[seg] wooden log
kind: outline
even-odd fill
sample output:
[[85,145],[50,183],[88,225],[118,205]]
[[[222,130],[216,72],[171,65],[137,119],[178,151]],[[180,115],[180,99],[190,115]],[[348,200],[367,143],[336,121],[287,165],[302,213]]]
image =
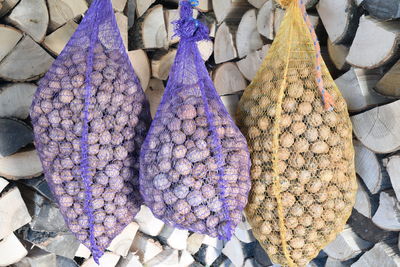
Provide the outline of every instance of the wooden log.
[[[164,15],[166,23],[167,32],[168,36],[169,45],[175,44],[175,43],[179,42],[180,38],[178,38],[180,37],[175,35],[175,25],[172,23],[177,20],[178,20],[180,15],[178,9],[168,9],[164,11]],[[198,12],[195,8],[195,10],[193,10],[193,18],[197,18],[198,14]]]
[[239,239],[234,236],[228,241],[227,241],[222,251],[223,254],[228,257],[228,259],[232,262],[233,266],[243,266],[244,261],[245,257],[243,250],[243,246]]
[[12,233],[6,237],[2,240],[0,242],[0,266],[10,266],[13,264],[18,262],[28,254],[28,252],[26,249],[21,243],[18,238],[13,234],[15,233]]
[[115,12],[115,16],[116,20],[123,42],[126,49],[128,48],[128,17],[124,15],[125,14],[119,12]]
[[18,0],[4,0],[0,9],[0,17],[2,17],[6,14],[12,9],[16,6],[15,5],[20,1]]
[[218,66],[213,72],[213,79],[215,87],[219,95],[224,95],[233,94],[237,92],[242,91],[246,88],[247,84],[243,76],[240,72],[237,66],[234,62],[228,62]]
[[11,83],[9,84],[0,85],[0,117],[12,117],[22,119],[26,119],[29,115],[29,111],[32,101],[33,96],[38,86],[28,83]]
[[398,57],[398,53],[397,53],[400,36],[400,22],[381,22],[371,17],[363,16],[360,19],[359,29],[358,29],[346,60],[350,64],[357,67],[369,69],[377,68],[393,60]]
[[391,97],[396,97],[396,98],[400,97],[400,85],[399,87],[400,81],[400,61],[398,61],[383,77],[376,85],[375,88],[376,92],[383,95]]
[[346,62],[346,58],[348,54],[349,50],[349,47],[345,46],[346,45],[335,44],[328,38],[327,46],[329,55],[332,62],[338,70],[345,71],[347,71],[350,67],[350,65]]
[[388,159],[387,167],[387,171],[389,175],[391,183],[393,187],[394,191],[396,195],[397,200],[400,200],[400,155],[394,155]]
[[118,12],[122,13],[124,10],[127,3],[127,0],[112,0],[112,4],[113,8],[116,12]]
[[23,38],[14,48],[0,63],[0,78],[11,81],[27,81],[34,80],[41,76],[48,70],[52,63],[54,59],[43,49],[28,36],[24,36]]
[[354,209],[358,211],[361,214],[368,218],[372,218],[372,209],[371,200],[369,195],[363,184],[358,180],[358,187],[357,191],[356,200],[354,207]]
[[171,49],[168,51],[159,51],[153,55],[151,62],[152,76],[158,79],[163,80],[167,80],[169,75],[170,69],[174,61],[176,55],[177,49]]
[[378,107],[357,115],[351,117],[353,125],[353,130],[358,139],[368,148],[376,153],[390,153],[400,149],[400,127],[397,126],[400,124],[400,100],[392,103]]
[[256,51],[249,54],[243,59],[237,62],[237,65],[240,71],[243,75],[248,81],[252,81],[259,69],[270,47],[269,43],[268,45],[264,45],[262,49]]
[[154,118],[161,100],[164,93],[164,85],[162,81],[158,79],[151,79],[148,87],[145,93],[150,104],[150,109],[152,117],[153,118]]
[[28,34],[37,42],[42,42],[45,36],[49,22],[49,16],[46,4],[44,0],[21,0],[19,4],[15,7],[11,13],[7,18],[7,21]]
[[396,253],[397,249],[394,245],[390,245],[384,242],[379,242],[370,250],[362,255],[359,260],[352,265],[352,267],[356,267],[377,266],[394,266],[392,267],[400,266],[400,256]]
[[204,61],[206,61],[210,58],[213,53],[214,49],[214,43],[210,40],[202,40],[198,42],[197,41],[197,46],[199,50],[201,56]]
[[155,1],[156,0],[139,0],[141,1],[136,1],[136,10],[137,16],[138,18],[142,16],[149,8]]
[[9,54],[22,37],[23,36],[21,32],[21,31],[9,26],[0,24],[0,39],[2,40],[2,44],[0,47],[0,61],[8,54]]
[[9,183],[6,179],[2,178],[0,178],[0,193],[2,193],[2,192],[9,184]]
[[[275,8],[274,19],[274,35],[276,35],[278,31],[285,14],[285,12],[283,9],[279,8]],[[319,16],[311,13],[308,14],[308,15],[310,19],[311,23],[314,27],[315,28],[317,28],[319,21]]]
[[155,256],[163,251],[162,245],[149,237],[140,232],[139,231],[136,235],[131,247],[131,251],[137,255],[138,255],[141,262],[146,262],[154,258]]
[[108,267],[115,267],[119,261],[121,257],[120,255],[117,255],[111,252],[105,252],[101,258],[99,260],[99,266],[94,260],[92,256],[81,265],[83,267],[97,267],[101,266]]
[[184,230],[178,229],[168,225],[165,225],[162,231],[158,236],[159,239],[165,244],[166,244],[170,247],[177,250],[182,250],[186,249],[187,245],[187,241],[189,234],[188,230]]
[[179,266],[179,259],[178,250],[176,250],[169,248],[167,248],[158,254],[152,259],[144,263],[145,266],[159,267],[170,266]]
[[40,176],[43,171],[41,163],[37,154],[36,150],[28,150],[26,151],[22,151],[14,154],[10,156],[6,157],[0,159],[0,175],[8,179],[13,180],[26,179]]
[[360,254],[365,250],[373,246],[373,244],[360,238],[348,225],[336,238],[336,239],[329,244],[323,249],[326,254],[331,258],[336,259],[341,261],[345,261],[355,257]]
[[87,4],[85,0],[47,0],[48,7],[49,13],[49,28],[50,32],[55,30],[69,21],[80,15],[85,13],[88,8]]
[[362,7],[369,12],[368,13],[368,14],[380,20],[391,20],[400,18],[400,8],[399,1],[397,0],[363,0],[362,3]]
[[366,70],[358,68],[351,68],[350,70],[335,80],[336,83],[346,101],[348,105],[348,110],[351,112],[360,112],[377,105],[387,103],[391,100],[378,94],[373,90],[373,88],[382,76],[382,70],[378,69],[372,70]]
[[155,217],[154,216],[151,211],[147,206],[142,205],[140,210],[138,214],[136,215],[135,220],[139,225],[139,230],[143,233],[152,236],[156,236],[161,233],[163,226],[164,228],[164,222],[163,222]]
[[130,32],[131,36],[131,40],[129,46],[129,50],[141,49],[145,49],[168,48],[168,38],[164,18],[163,5],[156,5],[146,11],[137,21],[135,25],[131,28]]
[[214,55],[215,63],[218,64],[229,61],[237,57],[237,52],[235,42],[236,37],[237,25],[233,24],[228,24],[224,22],[217,28],[214,44]]
[[324,25],[330,39],[334,44],[340,44],[350,42],[353,38],[357,29],[357,25],[358,21],[360,15],[357,10],[357,6],[352,1],[344,0],[320,0],[317,6],[317,10]]
[[225,107],[233,120],[235,120],[236,116],[236,112],[238,107],[238,105],[240,98],[238,94],[233,94],[231,95],[225,95],[221,96],[221,99]]
[[78,26],[75,22],[71,20],[50,34],[50,35],[46,36],[42,44],[46,49],[54,55],[57,56],[59,55],[66,45]]
[[269,1],[269,2],[273,2],[274,1],[264,0],[248,0],[249,3],[258,9],[260,9],[265,3]]
[[222,23],[225,20],[240,20],[240,19],[247,10],[251,8],[251,5],[246,1],[248,0],[212,0],[212,4],[213,8],[218,24]]
[[400,208],[398,207],[398,203],[396,198],[392,192],[380,192],[379,207],[372,219],[375,225],[384,230],[391,231],[400,231]]
[[262,5],[257,14],[257,29],[259,33],[265,37],[270,40],[274,40],[274,22],[275,10],[275,6],[272,0],[268,1]]
[[236,46],[239,58],[242,58],[251,52],[255,51],[259,49],[263,46],[263,42],[260,35],[257,30],[256,9],[249,9],[243,16],[238,27],[236,34]]
[[0,118],[0,158],[10,156],[15,153],[22,148],[33,142],[33,135],[32,128],[23,122],[21,121],[9,118]]
[[[198,6],[197,4],[196,9],[202,12],[207,12],[211,11],[213,7],[212,6],[211,0],[198,0]],[[162,0],[162,2],[173,3],[177,5],[178,5],[180,0]]]
[[127,256],[132,244],[135,237],[139,228],[138,224],[134,222],[128,224],[121,233],[114,238],[107,249],[108,250],[114,253],[123,257]]
[[139,50],[128,51],[128,55],[131,63],[135,71],[135,72],[139,79],[143,90],[146,90],[149,84],[151,73],[150,62],[146,53],[144,50],[139,49]]

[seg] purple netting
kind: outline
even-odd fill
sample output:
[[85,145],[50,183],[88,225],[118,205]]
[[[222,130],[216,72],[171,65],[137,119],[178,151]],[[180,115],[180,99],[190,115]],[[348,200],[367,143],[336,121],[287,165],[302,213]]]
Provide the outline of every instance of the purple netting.
[[140,208],[142,201],[138,188],[139,152],[151,121],[149,107],[143,91],[127,56],[115,19],[110,0],[95,0],[71,39],[45,76],[39,83],[39,87],[35,95],[31,110],[31,116],[35,134],[35,142],[42,162],[46,177],[70,229],[84,245],[90,248],[97,262],[114,237],[123,230],[125,226],[131,222]]
[[176,22],[176,32],[181,38],[178,50],[165,93],[141,151],[140,178],[140,189],[145,202],[151,209],[155,216],[176,227],[210,235],[222,239],[230,239],[235,228],[242,218],[242,211],[246,204],[250,185],[249,171],[250,167],[250,160],[246,141],[227,112],[214,87],[196,45],[196,41],[208,38],[208,29],[192,17],[192,7],[188,1],[181,1],[181,19]]

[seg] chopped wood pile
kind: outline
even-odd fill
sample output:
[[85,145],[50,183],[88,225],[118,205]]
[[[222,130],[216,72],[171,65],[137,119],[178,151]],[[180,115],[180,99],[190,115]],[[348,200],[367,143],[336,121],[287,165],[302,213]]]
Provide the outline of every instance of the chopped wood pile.
[[[353,125],[356,168],[359,186],[356,204],[346,228],[308,266],[400,266],[399,235],[400,227],[400,3],[396,0],[306,0],[308,12],[315,27],[321,44],[323,56],[331,73],[347,102]],[[29,114],[29,109],[38,81],[46,72],[74,32],[92,1],[88,0],[0,0],[0,266],[97,266],[89,252],[67,229],[42,174],[42,168],[34,146]],[[285,12],[272,0],[200,0],[194,16],[210,28],[210,40],[199,42],[198,46],[218,92],[231,115],[235,116],[237,105],[242,93],[255,75],[278,31]],[[102,266],[246,266],[272,266],[271,261],[255,239],[247,222],[243,221],[236,230],[232,240],[225,242],[206,236],[172,228],[154,217],[147,207],[143,206],[135,219],[112,243],[100,261]],[[117,20],[133,66],[149,99],[153,117],[161,100],[179,40],[175,35],[172,22],[178,18],[178,0],[112,0]]]

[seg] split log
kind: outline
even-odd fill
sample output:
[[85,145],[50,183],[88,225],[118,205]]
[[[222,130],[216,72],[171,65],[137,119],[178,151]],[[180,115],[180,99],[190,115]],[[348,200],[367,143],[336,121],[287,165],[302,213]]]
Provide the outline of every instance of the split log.
[[144,51],[140,49],[138,50],[129,51],[128,54],[131,63],[141,83],[143,90],[146,90],[149,84],[151,73],[150,62],[147,55],[145,51]]
[[233,94],[237,92],[242,91],[246,88],[247,84],[243,76],[240,72],[237,66],[234,62],[228,62],[220,65],[213,71],[213,79],[215,87],[219,95],[224,95]]
[[91,257],[80,266],[84,267],[97,267],[101,266],[108,267],[115,267],[120,259],[121,257],[111,252],[105,252],[101,258],[99,260],[99,265],[94,261],[93,257]]
[[[279,30],[279,28],[283,19],[285,15],[285,10],[284,10],[280,8],[275,8],[274,17],[274,36]],[[308,15],[312,24],[314,28],[318,28],[317,27],[319,23],[319,16],[311,13],[308,14]]]
[[204,61],[206,61],[210,58],[213,53],[214,49],[214,43],[210,40],[202,40],[198,42],[197,41],[197,46],[199,50],[201,56]]
[[136,1],[136,10],[137,16],[138,18],[142,16],[149,8],[155,1],[156,0],[139,0],[141,1]]
[[400,200],[400,157],[399,155],[395,155],[395,156],[390,157],[388,162],[387,165],[387,171],[389,175],[391,182],[397,198],[397,200]]
[[25,36],[14,48],[0,63],[0,78],[11,81],[24,81],[35,80],[46,72],[50,67],[54,59],[43,49],[28,36]]
[[130,250],[137,255],[138,255],[141,262],[146,262],[154,258],[155,256],[163,251],[162,245],[158,242],[145,235],[140,232],[138,232],[135,237]]
[[115,14],[116,22],[120,32],[123,42],[125,48],[127,49],[128,47],[128,18],[123,13],[117,12]]
[[91,253],[91,252],[85,245],[81,244],[80,244],[76,252],[75,253],[75,257],[79,257],[81,258],[88,259],[90,257]]
[[400,61],[398,61],[383,77],[376,85],[375,90],[380,94],[391,97],[396,97],[396,98],[400,97],[400,85],[399,87],[400,81]]
[[348,54],[350,48],[344,45],[337,44],[333,44],[331,40],[328,38],[327,46],[329,55],[332,62],[338,70],[345,71],[347,71],[350,67],[350,65],[346,62],[346,58]]
[[375,225],[382,229],[389,231],[400,231],[400,208],[397,201],[396,197],[386,192],[380,192],[379,207],[372,219]]
[[199,250],[201,246],[204,239],[204,235],[202,234],[196,233],[192,233],[188,238],[187,242],[187,246],[186,250],[193,255],[197,253]]
[[26,119],[29,115],[29,111],[32,101],[33,96],[38,86],[28,83],[9,83],[11,84],[0,85],[0,117],[13,117],[21,119]]
[[259,10],[257,16],[257,29],[259,33],[270,40],[274,40],[274,24],[275,6],[272,0],[271,0],[262,5],[262,6]]
[[245,256],[244,256],[242,244],[239,239],[238,240],[235,236],[231,236],[233,237],[226,243],[224,248],[222,251],[223,254],[228,257],[228,258],[232,263],[235,266],[243,266]]
[[400,100],[392,103],[375,108],[360,114],[351,117],[354,132],[358,139],[368,148],[376,153],[390,153],[400,149],[400,127],[397,126],[400,125]]
[[239,24],[236,34],[236,45],[239,58],[242,58],[251,52],[255,51],[259,49],[263,46],[263,42],[260,35],[257,30],[256,9],[249,9],[243,16]]
[[16,263],[26,256],[29,253],[26,249],[21,243],[18,238],[13,234],[15,233],[12,233],[6,237],[2,240],[0,242],[0,266],[10,266],[15,263]]
[[382,71],[378,69],[374,70],[367,70],[356,68],[351,68],[348,72],[344,74],[335,80],[336,83],[346,101],[348,105],[348,110],[351,112],[360,112],[377,105],[387,103],[391,100],[378,94],[373,90],[373,88],[382,76]]
[[249,0],[247,1],[255,7],[259,9],[268,1],[272,3],[274,1],[270,0],[272,1],[266,0]]
[[346,60],[350,64],[357,67],[371,69],[379,67],[395,59],[398,55],[397,51],[400,37],[400,22],[381,22],[371,17],[363,16],[362,15],[358,29]]
[[134,0],[128,0],[127,8],[128,22],[128,29],[129,29],[134,25],[136,16],[136,1]]
[[20,1],[18,0],[4,0],[2,3],[2,7],[0,9],[0,17],[4,16],[6,14],[15,7],[15,5]]
[[138,256],[131,252],[129,252],[128,256],[124,258],[123,259],[122,257],[118,263],[118,267],[143,267],[142,263],[140,261]]
[[259,69],[270,47],[270,45],[268,44],[263,46],[263,48],[257,51],[253,52],[249,54],[243,59],[237,62],[237,65],[240,71],[243,75],[248,81],[252,81]]
[[187,241],[189,234],[188,230],[184,230],[178,229],[168,225],[165,225],[162,231],[158,236],[162,242],[172,248],[178,250],[182,250],[186,249],[187,245]]
[[341,261],[345,261],[355,257],[363,252],[361,251],[371,248],[373,244],[360,238],[348,225],[336,238],[336,239],[329,244],[323,249],[326,254],[331,258],[336,259]]
[[366,10],[368,11],[369,15],[370,15],[380,20],[391,20],[400,18],[400,8],[399,1],[397,0],[363,0],[362,3],[362,7]]
[[130,33],[132,35],[129,47],[129,50],[142,49],[147,49],[164,48],[168,47],[168,38],[164,18],[163,5],[157,5],[147,10],[137,21],[135,25],[131,28]]
[[2,40],[2,44],[0,47],[0,61],[8,54],[9,54],[22,37],[22,33],[18,30],[12,27],[5,25],[0,24],[0,39]]
[[57,56],[60,54],[77,28],[78,26],[75,22],[71,20],[50,34],[50,35],[46,36],[42,44],[49,51],[54,55]]
[[164,227],[164,223],[160,220],[155,217],[154,216],[148,207],[142,205],[140,210],[138,214],[136,215],[135,220],[139,225],[139,230],[144,233],[151,236],[156,236],[161,232],[163,227]]
[[15,153],[22,148],[29,144],[33,142],[33,134],[32,129],[26,124],[24,122],[8,118],[0,118],[0,158],[10,156]]
[[145,262],[145,266],[159,267],[170,266],[178,266],[179,262],[179,260],[178,251],[173,249],[168,248],[163,251],[155,256],[154,258],[149,261]]
[[170,69],[174,61],[176,54],[177,50],[175,49],[171,49],[168,51],[162,51],[162,50],[155,53],[151,61],[152,76],[158,79],[163,80],[167,80],[169,75]]
[[10,156],[6,157],[0,159],[0,175],[8,179],[13,180],[26,179],[30,178],[37,177],[42,174],[43,171],[41,163],[37,154],[36,150],[27,150],[29,151],[24,151],[16,153]]
[[28,34],[37,42],[42,42],[45,36],[49,22],[49,16],[46,4],[44,0],[21,0],[19,4],[15,7],[11,13],[7,18],[7,21],[14,25],[21,30]]
[[352,1],[344,0],[320,0],[317,6],[317,10],[324,25],[331,41],[335,44],[340,44],[350,42],[353,38],[357,29],[359,16],[356,5]]
[[0,177],[0,194],[9,183],[6,179]]
[[213,8],[218,24],[222,23],[225,20],[229,21],[230,20],[240,20],[240,19],[247,10],[251,8],[251,5],[246,1],[248,0],[212,0],[212,4]]
[[390,245],[384,242],[379,242],[370,250],[362,255],[359,260],[352,265],[352,267],[356,267],[377,266],[400,266],[400,258],[398,254],[397,256],[395,245]]
[[363,184],[358,181],[358,187],[357,191],[356,200],[354,207],[354,209],[358,211],[361,214],[368,218],[372,218],[372,211],[371,200],[367,190],[366,191]]
[[356,172],[361,178],[371,194],[376,194],[382,189],[383,179],[382,173],[381,166],[375,153],[374,153],[363,145],[360,141],[354,141],[355,157],[355,166]]
[[158,107],[162,99],[162,97],[164,93],[164,85],[162,81],[157,79],[151,79],[148,87],[145,93],[150,104],[150,110],[152,117],[153,119],[158,109]]
[[118,12],[123,12],[127,3],[127,0],[112,0],[112,5],[114,10]]
[[238,108],[238,104],[240,99],[239,95],[235,94],[231,95],[227,95],[221,96],[221,99],[225,107],[232,118],[234,120],[235,120],[237,108]]
[[114,238],[107,249],[108,250],[118,255],[125,257],[127,256],[132,244],[137,232],[139,228],[138,224],[134,222],[128,224],[121,233]]
[[242,242],[247,244],[250,243],[255,242],[256,240],[251,230],[242,229],[241,227],[236,227],[235,231],[234,235],[235,233],[236,238],[240,240]]
[[84,14],[88,8],[87,4],[85,0],[47,0],[49,13],[49,27],[50,33],[63,25],[67,22],[82,14]]
[[214,55],[215,63],[218,64],[229,61],[237,57],[237,53],[235,44],[237,25],[233,24],[228,24],[224,22],[217,28],[214,44]]
[[179,260],[179,266],[192,266],[191,264],[195,262],[194,258],[193,257],[188,251],[184,250],[181,253]]

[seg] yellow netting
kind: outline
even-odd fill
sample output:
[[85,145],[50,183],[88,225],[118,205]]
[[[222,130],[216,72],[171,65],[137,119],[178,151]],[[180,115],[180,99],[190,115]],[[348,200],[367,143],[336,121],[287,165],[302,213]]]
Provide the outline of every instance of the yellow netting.
[[252,188],[246,212],[255,235],[274,262],[287,266],[304,266],[341,231],[351,212],[355,197],[357,187],[354,166],[354,152],[352,142],[352,128],[345,102],[322,61],[322,77],[325,89],[334,101],[334,110],[326,110],[321,100],[321,94],[318,88],[315,69],[316,53],[313,40],[308,28],[302,17],[298,3],[292,1],[275,40],[264,62],[254,80],[246,90],[240,102],[238,112],[238,122],[247,138],[252,158]]

